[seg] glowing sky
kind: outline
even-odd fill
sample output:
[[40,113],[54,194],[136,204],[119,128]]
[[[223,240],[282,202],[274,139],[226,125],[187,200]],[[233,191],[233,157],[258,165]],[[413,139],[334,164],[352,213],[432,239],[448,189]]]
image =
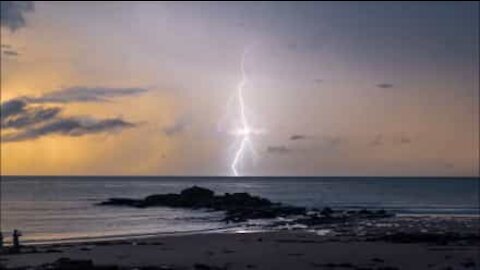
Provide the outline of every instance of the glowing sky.
[[479,174],[479,27],[479,2],[410,3],[298,2],[227,3],[61,2],[10,3],[4,0],[1,7],[1,85],[2,119],[1,174],[95,175],[231,175],[230,166],[236,150],[231,128],[238,126],[235,103],[228,102],[241,80],[240,63],[245,47],[255,44],[248,57],[248,83],[244,89],[250,125],[266,129],[253,139],[257,155],[256,160],[246,159],[238,166],[243,175],[374,175],[407,176],[415,175],[474,176]]

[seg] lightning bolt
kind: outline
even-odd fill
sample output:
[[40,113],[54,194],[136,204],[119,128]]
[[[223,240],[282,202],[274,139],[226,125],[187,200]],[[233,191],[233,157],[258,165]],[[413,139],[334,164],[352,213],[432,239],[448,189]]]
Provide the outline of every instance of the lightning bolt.
[[245,103],[244,93],[244,89],[247,84],[248,79],[245,67],[246,58],[248,54],[247,48],[242,54],[240,70],[241,70],[241,79],[237,87],[237,98],[239,109],[240,127],[234,134],[241,138],[239,145],[235,153],[234,158],[231,164],[231,171],[234,176],[239,176],[238,166],[241,160],[245,155],[246,150],[249,149],[254,156],[256,155],[251,139],[251,135],[259,133],[259,131],[252,128],[248,120],[247,115],[247,109]]

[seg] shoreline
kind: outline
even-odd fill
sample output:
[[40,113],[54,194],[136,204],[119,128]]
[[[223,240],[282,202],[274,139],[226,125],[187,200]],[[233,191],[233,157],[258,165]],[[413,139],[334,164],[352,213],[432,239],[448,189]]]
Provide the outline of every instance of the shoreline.
[[[223,227],[208,229],[185,231],[159,232],[133,234],[101,236],[83,237],[63,239],[39,240],[31,240],[23,241],[21,242],[29,246],[45,246],[63,244],[67,245],[70,244],[79,244],[94,243],[114,241],[119,241],[151,238],[167,236],[176,236],[191,235],[211,233],[221,233],[231,229],[242,228],[238,226],[231,226],[227,227]],[[11,245],[11,241],[5,241],[4,243],[7,247]]]
[[[330,224],[309,229],[314,230],[309,232],[304,229],[276,230],[257,232],[248,230],[243,233],[215,232],[161,235],[109,240],[25,246],[20,254],[2,254],[0,263],[7,269],[84,269],[82,268],[69,268],[62,264],[72,264],[91,263],[95,269],[210,269],[214,270],[253,269],[346,269],[449,269],[477,269],[480,265],[480,259],[476,256],[480,251],[480,218],[442,218],[394,217],[385,219],[361,221],[348,224]],[[322,231],[327,233],[316,233]],[[115,268],[104,268],[110,266]]]
[[[222,227],[196,230],[184,231],[156,232],[151,232],[115,235],[97,236],[90,236],[62,239],[29,240],[22,241],[25,245],[32,246],[44,246],[62,244],[79,244],[117,241],[141,239],[169,236],[178,236],[202,234],[222,233],[241,233],[264,232],[271,232],[282,231],[283,229],[268,227],[268,225],[253,225],[246,223],[240,223],[230,226],[226,224]],[[393,219],[417,218],[421,219],[466,220],[474,219],[480,221],[480,215],[468,214],[397,214]],[[3,243],[7,247],[11,245],[11,240],[9,236]],[[268,221],[271,223],[274,221]],[[308,229],[303,230],[308,231]],[[234,230],[240,231],[236,232]]]

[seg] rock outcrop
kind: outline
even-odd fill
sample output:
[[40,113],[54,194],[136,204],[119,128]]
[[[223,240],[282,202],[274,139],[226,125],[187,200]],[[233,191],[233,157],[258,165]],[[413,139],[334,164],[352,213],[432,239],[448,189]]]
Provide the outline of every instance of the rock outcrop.
[[149,196],[143,199],[117,198],[112,198],[99,204],[100,205],[125,206],[142,208],[163,206],[166,207],[177,207],[195,209],[203,208],[218,211],[225,211],[225,216],[224,221],[229,222],[240,222],[252,219],[258,219],[284,217],[294,215],[304,215],[307,210],[303,207],[288,206],[280,203],[274,203],[267,199],[256,196],[253,196],[248,193],[235,193],[231,194],[217,195],[211,190],[200,187],[195,186],[183,190],[178,194],[157,194]]

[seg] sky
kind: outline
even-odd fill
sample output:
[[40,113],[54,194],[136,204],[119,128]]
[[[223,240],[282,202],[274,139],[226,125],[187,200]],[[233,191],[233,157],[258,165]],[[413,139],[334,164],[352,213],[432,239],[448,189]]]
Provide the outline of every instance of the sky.
[[[235,168],[241,176],[479,176],[479,2],[155,2],[39,2],[1,1],[1,175],[177,175],[234,176],[232,165],[237,156]],[[248,122],[248,132],[244,128],[243,115]],[[241,149],[244,138],[250,143]]]

